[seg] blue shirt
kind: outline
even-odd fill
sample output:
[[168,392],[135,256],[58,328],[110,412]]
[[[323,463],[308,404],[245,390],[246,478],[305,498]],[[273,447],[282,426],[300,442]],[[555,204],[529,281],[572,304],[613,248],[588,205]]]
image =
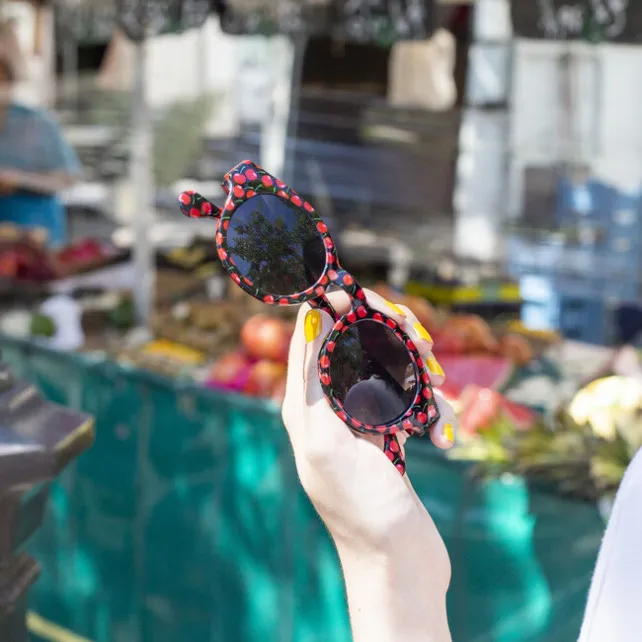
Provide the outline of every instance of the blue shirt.
[[[71,175],[79,175],[82,169],[75,152],[65,141],[57,123],[47,112],[18,104],[11,104],[7,109],[5,124],[0,131],[0,168],[33,173],[44,173],[61,172]],[[25,191],[18,191],[9,195],[0,195],[0,222],[10,222],[27,227],[43,227],[48,230],[50,246],[62,245],[66,239],[66,217],[63,205],[57,195],[41,194]]]

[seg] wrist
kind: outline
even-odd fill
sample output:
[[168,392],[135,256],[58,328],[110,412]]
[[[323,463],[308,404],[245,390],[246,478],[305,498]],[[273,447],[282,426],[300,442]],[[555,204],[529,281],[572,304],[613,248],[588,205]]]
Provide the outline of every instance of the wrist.
[[450,578],[450,564],[444,544],[433,525],[432,529],[409,531],[409,537],[401,536],[395,545],[358,551],[356,546],[338,543],[337,548],[344,573],[354,641],[383,642],[451,642],[446,611],[446,595]]
[[361,537],[347,537],[335,529],[330,530],[342,562],[356,564],[360,562],[367,563],[376,559],[379,565],[393,565],[399,573],[406,572],[414,576],[414,569],[419,565],[430,568],[430,576],[435,580],[441,578],[444,593],[448,588],[451,572],[449,556],[444,543],[430,515],[422,503],[418,499],[410,507],[393,517],[391,512],[389,525],[375,535],[371,532]]

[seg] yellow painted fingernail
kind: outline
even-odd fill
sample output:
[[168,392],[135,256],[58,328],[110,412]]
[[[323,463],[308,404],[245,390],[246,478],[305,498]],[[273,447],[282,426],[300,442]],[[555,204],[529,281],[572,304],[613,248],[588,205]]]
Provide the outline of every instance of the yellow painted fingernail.
[[454,444],[454,431],[453,427],[451,423],[446,423],[443,429],[443,436],[452,444]]
[[406,316],[403,310],[393,303],[387,300],[385,300],[386,305],[395,313],[403,317],[405,317]]
[[306,342],[309,343],[317,339],[320,335],[322,326],[321,321],[321,313],[317,310],[311,310],[306,315],[304,323],[304,331]]
[[441,366],[434,356],[432,356],[427,359],[426,364],[428,368],[431,373],[440,376],[446,376]]
[[420,338],[425,340],[433,344],[433,340],[431,336],[424,326],[420,322],[416,322],[413,327],[415,331]]

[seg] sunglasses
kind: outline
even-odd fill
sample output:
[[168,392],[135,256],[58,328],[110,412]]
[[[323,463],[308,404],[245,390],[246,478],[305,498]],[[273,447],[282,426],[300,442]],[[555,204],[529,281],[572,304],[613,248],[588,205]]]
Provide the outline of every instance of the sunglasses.
[[[424,362],[411,338],[395,320],[368,306],[365,292],[353,276],[341,267],[335,245],[325,224],[310,204],[285,184],[250,161],[243,161],[224,176],[222,186],[227,195],[224,206],[219,208],[199,194],[189,191],[179,196],[181,212],[189,218],[217,218],[216,247],[222,264],[236,284],[251,296],[271,305],[296,305],[304,302],[331,315],[335,323],[319,352],[318,369],[322,389],[332,409],[341,420],[358,433],[384,436],[384,452],[403,476],[406,466],[396,434],[405,430],[409,435],[424,436],[439,418],[439,412]],[[351,298],[351,311],[343,315],[337,314],[327,297],[327,291],[342,289]]]

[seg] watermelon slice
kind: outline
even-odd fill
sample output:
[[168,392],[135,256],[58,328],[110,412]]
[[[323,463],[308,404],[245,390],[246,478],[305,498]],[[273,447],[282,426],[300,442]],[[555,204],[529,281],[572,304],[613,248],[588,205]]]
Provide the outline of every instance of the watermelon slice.
[[487,388],[471,385],[462,392],[461,399],[462,410],[459,417],[461,430],[466,434],[471,435],[475,434],[481,429],[489,425],[502,415],[506,417],[514,424],[516,429],[521,430],[527,429],[535,422],[536,414],[532,410],[510,401],[498,392]]
[[446,375],[446,381],[450,387],[458,388],[462,390],[469,385],[474,385],[493,390],[499,390],[512,374],[514,366],[510,361],[504,358],[494,356],[438,355],[437,357]]

